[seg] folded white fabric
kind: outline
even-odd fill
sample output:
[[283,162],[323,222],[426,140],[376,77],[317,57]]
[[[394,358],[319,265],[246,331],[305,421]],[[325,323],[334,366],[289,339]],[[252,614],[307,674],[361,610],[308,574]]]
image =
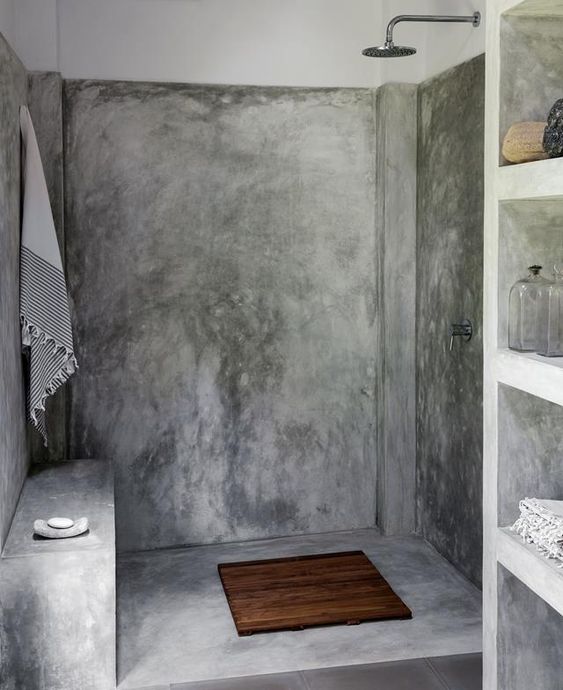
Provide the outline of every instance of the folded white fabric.
[[511,529],[521,535],[525,542],[535,544],[542,554],[548,558],[555,559],[559,562],[560,567],[563,567],[563,501],[546,500],[527,498],[519,502],[520,516]]
[[27,397],[27,413],[29,419],[41,433],[47,446],[47,434],[45,422],[45,402],[74,372],[77,367],[74,351],[66,285],[49,199],[48,192],[35,133],[28,109],[23,105],[20,110],[20,124],[24,146],[25,158],[23,169],[24,193],[20,261],[20,316],[22,332],[22,346],[28,358],[29,374]]

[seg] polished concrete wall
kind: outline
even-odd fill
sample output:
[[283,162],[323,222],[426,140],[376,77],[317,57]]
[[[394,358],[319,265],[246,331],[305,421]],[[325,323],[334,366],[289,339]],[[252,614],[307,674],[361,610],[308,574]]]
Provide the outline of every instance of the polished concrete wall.
[[27,75],[23,66],[0,34],[0,551],[6,537],[28,466],[28,455],[25,424],[24,395],[19,319],[19,256],[20,234],[20,153],[19,106],[27,102]]
[[[445,556],[477,584],[481,579],[482,547],[482,310],[484,103],[484,60],[483,55],[454,68],[419,86],[417,281],[417,509],[418,530]],[[448,326],[464,318],[470,319],[476,328],[470,343],[455,342],[453,351],[449,352]]]
[[378,429],[377,524],[385,535],[410,534],[415,530],[416,455],[416,355],[415,351],[416,269],[417,143],[417,86],[413,84],[388,84],[376,90],[377,158],[376,206],[377,212],[376,234],[378,250],[378,310],[380,314],[377,347],[380,378],[378,401],[379,418]]
[[376,508],[376,311],[375,164],[374,94],[371,90],[256,88],[74,81],[65,82],[65,236],[80,372],[71,382],[69,430],[70,456],[115,458],[118,541],[121,550],[336,530],[374,525]]
[[498,689],[527,690],[534,687],[543,690],[559,690],[561,686],[561,657],[563,653],[563,617],[535,594],[509,572],[499,565],[499,599],[500,603],[498,611],[498,646],[499,650]]
[[552,498],[557,500],[563,498],[563,467],[561,460],[563,453],[563,407],[507,386],[499,386],[498,411],[499,436],[503,441],[499,449],[498,492],[498,523],[502,528],[512,525],[519,515],[519,501],[526,497]]

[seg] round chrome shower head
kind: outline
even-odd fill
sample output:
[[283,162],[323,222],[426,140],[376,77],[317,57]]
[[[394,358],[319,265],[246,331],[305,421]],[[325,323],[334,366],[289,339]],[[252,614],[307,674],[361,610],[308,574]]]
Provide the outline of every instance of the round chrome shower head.
[[391,19],[387,27],[385,45],[378,47],[373,47],[365,49],[362,53],[364,56],[376,58],[393,58],[413,55],[417,52],[415,48],[404,46],[396,46],[393,41],[393,32],[396,25],[401,22],[435,22],[458,23],[471,23],[474,28],[479,27],[481,20],[481,16],[479,12],[475,12],[471,15],[467,16],[433,15],[399,15]]
[[406,46],[399,46],[395,45],[391,42],[386,42],[384,46],[368,48],[362,51],[362,54],[367,57],[380,58],[388,58],[409,56],[414,54],[417,52],[415,48]]

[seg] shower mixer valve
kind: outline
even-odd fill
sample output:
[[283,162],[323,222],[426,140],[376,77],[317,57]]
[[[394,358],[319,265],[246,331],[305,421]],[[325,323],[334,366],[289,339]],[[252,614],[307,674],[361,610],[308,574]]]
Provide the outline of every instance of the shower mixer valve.
[[471,321],[465,319],[458,323],[451,324],[449,329],[450,341],[449,350],[452,351],[454,344],[454,339],[457,337],[461,337],[465,343],[471,340],[473,333],[473,329]]

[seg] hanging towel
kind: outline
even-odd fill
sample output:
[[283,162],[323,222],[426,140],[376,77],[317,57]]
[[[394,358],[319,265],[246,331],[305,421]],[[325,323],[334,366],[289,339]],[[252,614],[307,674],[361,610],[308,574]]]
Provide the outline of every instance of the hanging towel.
[[45,401],[75,372],[77,365],[74,350],[66,285],[44,173],[32,121],[27,107],[21,106],[20,111],[20,124],[24,148],[23,181],[23,210],[20,261],[20,317],[22,333],[22,345],[28,361],[27,411],[28,419],[39,430],[47,446],[47,435],[45,419]]

